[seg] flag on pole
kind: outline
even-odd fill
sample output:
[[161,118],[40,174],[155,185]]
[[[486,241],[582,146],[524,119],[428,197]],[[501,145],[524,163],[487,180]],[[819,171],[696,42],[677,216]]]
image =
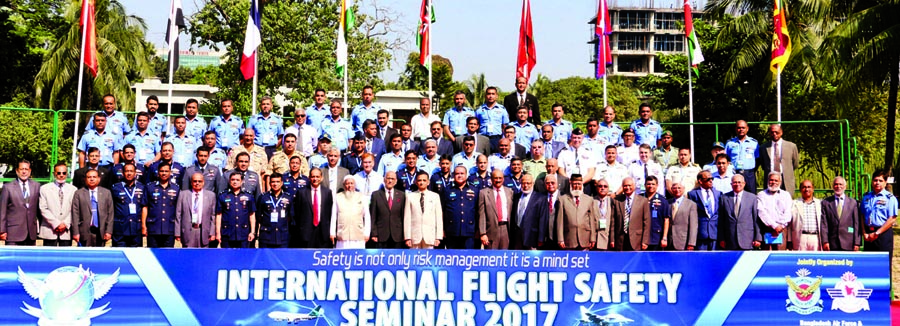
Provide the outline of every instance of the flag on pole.
[[774,73],[779,75],[788,61],[791,53],[792,43],[788,32],[787,23],[785,17],[785,9],[783,0],[774,0],[774,10],[773,14],[774,20],[774,28],[772,48],[771,65],[770,70]]
[[423,0],[420,12],[420,19],[417,36],[417,45],[419,46],[420,54],[420,64],[431,70],[430,36],[431,24],[436,21],[431,0]]
[[533,35],[530,2],[530,0],[523,0],[523,6],[520,27],[520,35],[519,39],[517,61],[516,78],[523,77],[527,80],[530,76],[531,71],[536,63],[536,52]]
[[337,45],[337,54],[336,71],[339,76],[343,76],[348,63],[348,45],[347,47],[346,37],[350,30],[355,29],[355,17],[351,7],[347,6],[347,0],[341,0],[341,11],[339,17],[339,21]]
[[696,32],[693,28],[692,15],[692,9],[689,0],[684,0],[685,28],[685,32],[688,48],[689,63],[693,69],[694,73],[699,77],[699,73],[698,64],[704,61],[699,40]]
[[172,0],[170,10],[167,27],[166,38],[165,40],[169,50],[171,58],[169,58],[173,66],[172,70],[177,71],[179,63],[179,43],[178,41],[180,29],[185,27],[183,16],[181,0]]
[[80,23],[82,27],[87,30],[84,34],[85,36],[84,48],[82,49],[83,53],[84,63],[95,78],[97,76],[98,68],[97,43],[95,17],[95,0],[83,0],[81,20]]
[[257,54],[257,49],[261,42],[261,36],[260,31],[261,27],[260,18],[260,14],[258,4],[258,0],[251,0],[251,4],[248,17],[244,46],[242,53],[242,57],[240,65],[240,69],[245,80],[253,78],[256,73],[256,69],[255,62]]
[[598,41],[597,48],[595,78],[602,79],[606,74],[606,67],[612,63],[611,47],[609,41],[609,36],[612,33],[608,10],[607,0],[600,0],[597,15],[595,29],[595,35]]

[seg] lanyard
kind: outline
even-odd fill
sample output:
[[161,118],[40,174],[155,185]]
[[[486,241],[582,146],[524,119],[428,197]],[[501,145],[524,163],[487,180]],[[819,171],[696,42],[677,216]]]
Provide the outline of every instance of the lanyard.
[[131,192],[128,191],[128,188],[126,184],[125,186],[125,182],[122,182],[123,188],[124,186],[124,191],[126,195],[129,199],[132,204],[134,203],[134,190],[133,188]]

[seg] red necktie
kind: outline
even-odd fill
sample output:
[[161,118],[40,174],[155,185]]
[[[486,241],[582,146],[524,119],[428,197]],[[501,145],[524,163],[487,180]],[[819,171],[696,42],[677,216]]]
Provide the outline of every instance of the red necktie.
[[313,222],[314,226],[318,226],[319,222],[319,211],[318,204],[317,189],[315,188],[312,190],[314,191],[313,196],[313,209],[312,207],[313,213]]
[[496,197],[496,204],[498,219],[499,222],[503,222],[502,207],[502,203],[500,195],[500,189],[495,189]]
[[392,209],[392,195],[390,191],[389,190],[388,196],[388,200],[389,210]]
[[578,195],[577,197],[576,195],[575,200],[576,207],[579,206],[580,203]]

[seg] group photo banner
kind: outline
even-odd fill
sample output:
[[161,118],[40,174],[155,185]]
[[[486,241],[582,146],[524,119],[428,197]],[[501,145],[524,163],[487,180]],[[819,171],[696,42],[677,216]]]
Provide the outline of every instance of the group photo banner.
[[176,325],[257,325],[261,324],[338,325],[718,325],[722,324],[835,326],[842,325],[891,325],[889,260],[886,253],[717,252],[633,252],[410,250],[321,250],[275,249],[241,250],[116,248],[94,249],[4,248],[0,252],[0,324],[79,325],[171,324]]

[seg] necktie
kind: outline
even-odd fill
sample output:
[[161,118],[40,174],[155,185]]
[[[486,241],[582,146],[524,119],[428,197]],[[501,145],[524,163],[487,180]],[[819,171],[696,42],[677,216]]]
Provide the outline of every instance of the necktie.
[[549,211],[552,217],[553,211],[553,195],[551,194],[549,194],[548,197]]
[[96,190],[91,190],[91,204],[92,226],[99,226],[98,207],[98,203],[96,199],[96,195],[95,194]]
[[711,217],[713,210],[713,202],[712,198],[711,191],[707,189],[707,190],[704,191],[706,198],[704,204],[706,211],[708,217]]
[[774,157],[773,164],[774,166],[773,171],[776,172],[781,172],[781,155],[780,151],[778,147],[778,142],[774,142],[773,145],[773,151]]
[[502,213],[502,203],[500,193],[500,189],[495,188],[494,191],[496,195],[496,205],[498,220],[498,222],[502,222],[504,221]]
[[545,150],[544,157],[547,158],[552,158],[552,143],[550,142],[545,142],[544,145]]
[[600,212],[602,217],[606,217],[607,213],[607,198],[603,198],[605,199],[600,200]]
[[369,192],[369,176],[367,173],[365,180],[365,192],[368,196]]
[[519,96],[519,106],[524,105],[525,102],[524,97],[521,93]]
[[303,143],[304,143],[302,135],[303,135],[302,126],[298,126],[297,137],[296,141],[297,145],[296,146],[296,150],[302,153],[304,148]]
[[519,206],[517,209],[517,215],[516,220],[517,226],[521,226],[522,219],[530,196],[529,194],[525,194],[523,193],[522,197],[520,199]]
[[[643,166],[644,177],[642,181],[642,183],[647,182],[646,181],[648,177],[648,172],[647,163],[644,163]],[[641,186],[642,188],[644,187],[643,183]]]
[[578,207],[580,203],[580,196],[575,196],[575,203],[576,207]]
[[388,202],[389,210],[392,209],[392,191],[388,190],[387,189],[388,193]]
[[623,222],[624,232],[627,233],[629,228],[630,221],[632,210],[632,200],[631,196],[627,196],[629,197],[626,197],[626,212],[625,217]]
[[674,217],[677,213],[680,203],[681,199],[677,199],[674,204],[673,206],[674,206],[672,213],[672,214]]
[[736,194],[735,197],[735,202],[734,215],[737,216],[739,215],[740,209],[741,200],[740,199],[740,194]]
[[838,197],[837,200],[837,209],[838,217],[839,219],[842,215],[843,198],[842,197]]
[[318,203],[317,188],[313,188],[313,201],[312,205],[313,217],[313,225],[317,227],[319,223],[319,210]]
[[425,212],[425,194],[424,192],[420,192],[420,205],[423,216]]
[[25,203],[25,207],[28,208],[29,208],[30,204],[28,198],[29,200],[29,191],[27,183],[23,181],[22,183],[21,181],[21,185],[23,193],[23,198]]
[[193,210],[192,210],[194,214],[198,214],[199,216],[199,192],[194,192],[194,194],[193,207],[192,205]]
[[65,183],[58,183],[59,190],[58,193],[58,198],[60,207],[62,207],[63,206],[64,194],[63,188],[64,184]]
[[371,140],[367,140],[366,147],[366,152],[371,153],[372,151],[372,142]]

